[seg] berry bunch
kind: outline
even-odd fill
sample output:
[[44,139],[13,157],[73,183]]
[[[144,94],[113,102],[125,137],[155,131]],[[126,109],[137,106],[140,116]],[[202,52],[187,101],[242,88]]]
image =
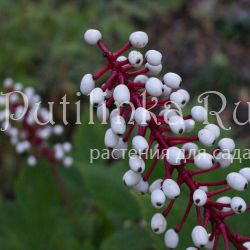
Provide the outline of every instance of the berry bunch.
[[[164,239],[166,247],[173,249],[178,247],[179,239],[179,233],[187,219],[191,209],[194,205],[197,216],[197,225],[192,229],[191,237],[195,247],[188,247],[187,250],[196,249],[203,247],[207,249],[217,249],[219,237],[223,237],[226,250],[230,249],[231,243],[238,249],[250,249],[250,237],[245,237],[233,232],[225,222],[226,217],[242,213],[250,209],[242,198],[223,196],[217,199],[214,198],[231,189],[242,191],[246,189],[250,180],[250,168],[244,168],[239,171],[228,174],[226,178],[220,181],[203,182],[197,176],[220,169],[228,168],[232,162],[235,143],[231,138],[220,138],[220,128],[214,124],[207,124],[195,135],[188,134],[195,129],[195,123],[204,123],[207,119],[207,111],[201,106],[193,106],[189,115],[183,115],[182,110],[190,100],[190,94],[185,90],[179,88],[182,80],[180,76],[171,72],[164,74],[162,81],[156,77],[162,70],[162,54],[155,50],[148,50],[144,56],[137,50],[131,50],[125,58],[122,54],[131,48],[143,48],[148,42],[148,35],[140,30],[130,35],[129,40],[123,47],[115,52],[111,52],[102,40],[102,35],[98,30],[90,29],[85,32],[84,37],[86,42],[90,44],[97,44],[107,60],[107,64],[96,74],[87,74],[83,76],[80,87],[82,93],[90,96],[90,104],[97,109],[97,116],[100,121],[105,122],[109,121],[110,127],[106,132],[104,141],[106,146],[111,150],[115,158],[123,158],[125,151],[128,147],[128,139],[132,137],[132,147],[135,154],[129,157],[129,170],[124,174],[123,179],[124,184],[142,194],[149,192],[153,206],[161,211],[153,215],[151,222],[152,230],[157,234],[165,233]],[[185,184],[190,191],[189,201],[185,212],[180,222],[173,228],[167,229],[167,218],[176,200],[181,194],[181,188]],[[165,174],[161,179],[152,180],[152,175],[160,159],[163,159]],[[156,153],[151,165],[146,167],[150,150]],[[211,147],[217,142],[217,147],[208,151],[199,149],[198,144],[207,147]],[[97,88],[96,83],[107,72],[111,73]]]
[[[4,95],[1,95],[0,100],[0,124],[6,135],[8,135],[11,143],[15,148],[16,152],[19,154],[27,154],[27,164],[32,167],[36,165],[39,157],[44,156],[51,162],[57,162],[62,163],[65,167],[69,167],[72,165],[73,161],[71,157],[67,155],[71,150],[72,147],[70,142],[58,143],[51,147],[48,144],[48,140],[53,136],[61,136],[64,130],[63,126],[59,125],[52,125],[49,123],[51,114],[46,108],[40,108],[39,106],[41,99],[39,95],[35,93],[34,89],[30,87],[24,88],[21,83],[14,84],[12,80],[8,78],[4,82]],[[8,120],[9,117],[13,119]]]

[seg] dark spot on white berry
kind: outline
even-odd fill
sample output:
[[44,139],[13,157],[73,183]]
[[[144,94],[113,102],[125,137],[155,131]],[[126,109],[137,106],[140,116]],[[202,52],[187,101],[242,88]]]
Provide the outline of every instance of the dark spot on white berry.
[[162,203],[157,202],[156,204],[158,207],[162,206]]
[[141,59],[138,59],[136,62],[136,64],[140,64],[141,63]]
[[142,172],[142,168],[140,167],[138,170],[139,173]]
[[184,100],[180,103],[183,105],[187,102]]
[[183,133],[183,129],[180,129],[179,132],[179,134],[182,134]]
[[200,202],[200,199],[196,199],[195,202],[197,204],[201,203]]
[[155,227],[154,232],[158,232],[159,230],[160,229],[156,228]]
[[245,184],[244,189],[247,189],[248,188],[248,184]]

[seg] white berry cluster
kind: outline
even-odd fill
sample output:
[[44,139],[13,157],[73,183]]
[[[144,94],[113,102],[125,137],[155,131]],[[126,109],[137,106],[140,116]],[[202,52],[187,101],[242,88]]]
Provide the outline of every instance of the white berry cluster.
[[[102,122],[109,122],[110,128],[105,132],[104,143],[112,151],[115,158],[123,158],[130,138],[135,155],[129,156],[129,170],[123,175],[123,181],[125,185],[132,188],[141,194],[149,193],[152,205],[159,211],[152,216],[151,227],[156,234],[165,234],[164,238],[166,247],[173,249],[178,248],[179,238],[179,233],[182,229],[191,209],[195,207],[197,214],[197,224],[190,234],[194,247],[188,247],[187,250],[203,248],[210,249],[217,249],[219,237],[223,237],[227,250],[230,242],[238,249],[249,249],[248,238],[233,233],[224,220],[229,216],[245,212],[249,207],[243,199],[238,196],[234,197],[222,196],[228,190],[244,191],[247,187],[250,180],[250,168],[244,168],[239,171],[228,174],[226,179],[218,181],[212,180],[208,182],[201,181],[197,177],[203,174],[229,168],[232,162],[235,143],[231,138],[220,138],[220,129],[217,125],[206,123],[208,114],[205,108],[201,106],[195,106],[191,108],[190,114],[184,114],[183,108],[188,104],[191,95],[185,90],[180,88],[182,79],[178,74],[171,72],[164,74],[163,78],[157,78],[162,69],[162,54],[155,50],[148,50],[144,55],[136,49],[145,47],[149,41],[146,32],[138,31],[131,34],[128,42],[120,49],[114,52],[110,51],[102,40],[100,31],[91,29],[86,31],[84,35],[85,41],[90,44],[97,44],[107,60],[107,64],[95,74],[84,74],[80,86],[81,92],[90,97],[90,104],[97,110],[97,118]],[[167,217],[181,193],[181,186],[187,186],[190,191],[190,198],[185,213],[179,223],[168,229]],[[152,174],[160,159],[164,161],[165,173],[161,178],[152,181]],[[150,150],[158,151],[158,155],[154,158],[152,163],[148,165],[147,157]],[[197,122],[207,124],[196,134],[191,134]],[[112,72],[103,81],[99,80],[106,72]],[[201,150],[203,146],[208,147],[207,151]],[[134,49],[126,53],[132,46]],[[213,225],[210,230],[209,223]]]
[[49,123],[51,114],[48,109],[39,106],[41,98],[32,87],[25,87],[20,83],[14,83],[13,80],[8,78],[4,82],[5,94],[0,96],[0,124],[3,131],[10,138],[10,142],[15,148],[17,154],[25,154],[27,157],[27,165],[32,167],[36,165],[39,158],[43,155],[50,161],[62,163],[65,167],[71,167],[73,160],[69,155],[72,147],[70,142],[57,143],[51,148],[48,143],[48,140],[53,136],[61,136],[64,131],[63,125],[52,125]]

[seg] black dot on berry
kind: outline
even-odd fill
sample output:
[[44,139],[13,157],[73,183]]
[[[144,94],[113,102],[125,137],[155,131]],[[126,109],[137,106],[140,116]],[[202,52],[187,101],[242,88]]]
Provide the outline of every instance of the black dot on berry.
[[242,209],[242,205],[241,204],[238,208],[238,210],[241,210]]
[[154,232],[158,232],[159,230],[160,229],[156,228],[155,227]]
[[247,189],[248,188],[248,184],[245,184],[244,189]]
[[183,129],[180,129],[179,132],[179,134],[182,134],[183,133]]
[[138,170],[139,173],[142,172],[142,168],[140,167]]
[[138,59],[136,62],[136,64],[140,64],[141,63],[141,59]]
[[197,205],[198,204],[200,203],[200,199],[196,199],[195,201]]
[[174,197],[176,199],[180,196],[178,195]]
[[180,103],[183,105],[187,102],[184,100]]
[[158,202],[155,204],[159,207],[163,204]]

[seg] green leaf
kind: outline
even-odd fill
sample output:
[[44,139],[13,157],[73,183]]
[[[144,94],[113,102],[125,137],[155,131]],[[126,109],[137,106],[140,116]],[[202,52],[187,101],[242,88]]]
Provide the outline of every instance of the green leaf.
[[100,250],[128,250],[148,250],[153,249],[152,246],[152,240],[149,236],[145,230],[139,229],[123,229],[125,230],[118,231],[111,235],[111,236],[104,240],[101,246]]

